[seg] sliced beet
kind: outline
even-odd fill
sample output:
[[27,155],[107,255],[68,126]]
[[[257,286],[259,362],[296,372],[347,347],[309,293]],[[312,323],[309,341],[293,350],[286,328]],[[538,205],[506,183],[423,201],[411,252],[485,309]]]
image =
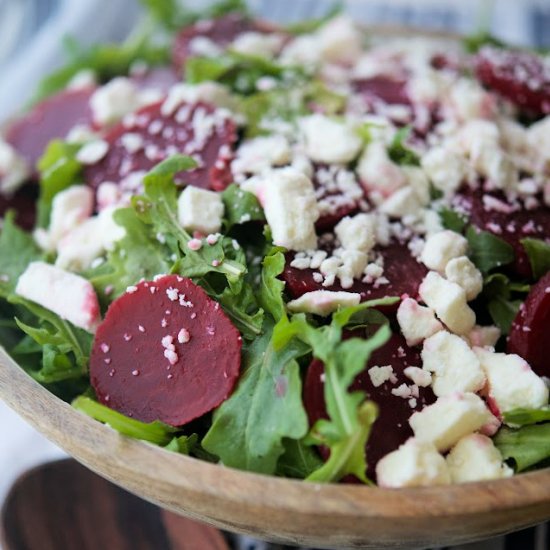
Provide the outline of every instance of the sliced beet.
[[191,49],[191,44],[193,40],[199,37],[203,37],[208,39],[221,48],[225,48],[231,44],[241,33],[253,31],[256,32],[272,32],[276,29],[265,23],[254,20],[238,13],[232,13],[216,19],[201,21],[180,31],[176,37],[173,45],[172,54],[173,63],[177,71],[182,71],[187,59],[196,55]]
[[[95,164],[87,166],[84,171],[85,181],[94,188],[107,181],[116,183],[132,180],[131,175],[148,171],[161,161],[176,153],[194,156],[199,162],[199,167],[176,177],[176,183],[186,183],[200,187],[221,190],[231,183],[232,179],[230,164],[232,157],[232,147],[237,138],[235,125],[226,112],[204,103],[192,104],[182,104],[171,114],[162,114],[162,101],[144,108],[124,120],[112,128],[104,138],[110,144],[107,154]],[[132,137],[133,147],[128,147],[128,136]]]
[[159,420],[173,426],[182,426],[212,410],[226,400],[231,393],[239,375],[241,358],[240,354],[242,341],[239,333],[217,303],[189,279],[170,274],[155,281],[141,283],[113,302],[97,331],[90,360],[90,379],[100,402],[124,414],[145,422]]
[[9,197],[5,196],[0,193],[0,218],[2,218],[8,210],[15,210],[16,214],[15,220],[19,226],[26,230],[30,230],[34,227],[36,216],[36,203],[38,196],[38,185],[30,183],[21,188],[15,193]]
[[78,125],[92,125],[92,113],[89,104],[89,100],[94,91],[93,87],[75,90],[66,90],[46,99],[38,104],[29,112],[14,120],[8,125],[5,138],[33,168],[43,154],[49,142],[54,139],[62,139],[66,137],[72,128]]
[[550,363],[547,345],[550,340],[550,271],[536,284],[532,288],[525,301],[522,305],[512,325],[507,344],[507,351],[518,355],[525,359],[536,373],[540,376],[550,377]]
[[527,112],[537,115],[550,114],[550,63],[541,56],[531,52],[505,49],[492,47],[482,48],[475,59],[475,69],[478,79],[488,88],[496,92]]
[[[420,353],[415,349],[408,347],[403,337],[398,334],[393,334],[389,341],[382,347],[373,353],[365,369],[356,379],[351,388],[353,390],[360,390],[366,392],[368,398],[375,402],[379,408],[379,416],[373,426],[366,448],[366,452],[368,467],[367,474],[370,479],[375,479],[375,467],[379,460],[397,448],[414,434],[407,421],[412,414],[435,401],[435,396],[430,387],[418,387],[418,398],[410,404],[409,399],[391,393],[403,384],[410,386],[414,383],[404,375],[404,369],[409,366],[422,367]],[[319,419],[328,417],[324,397],[324,384],[323,380],[324,364],[315,359],[308,368],[304,388],[304,401],[311,426]],[[368,371],[371,367],[392,365],[395,379],[387,381],[378,387],[374,386]],[[327,449],[321,449],[321,453],[326,459],[329,453]],[[358,336],[354,333],[350,336]]]
[[376,101],[380,101],[392,105],[398,104],[405,105],[410,105],[410,100],[406,91],[406,80],[381,75],[368,78],[358,79],[353,82],[353,86],[356,92],[362,95],[369,104]]
[[182,80],[175,71],[173,67],[154,67],[144,71],[143,73],[137,74],[132,76],[132,79],[140,89],[153,89],[165,93],[167,93],[171,87],[181,82]]
[[468,214],[471,223],[480,229],[487,231],[507,242],[513,247],[515,255],[515,261],[510,267],[518,275],[528,278],[532,276],[532,272],[528,257],[520,240],[530,238],[546,240],[550,237],[550,209],[544,205],[543,201],[539,200],[539,207],[529,210],[525,209],[521,203],[508,201],[502,192],[486,192],[480,187],[476,189],[464,188],[455,199],[455,204]]
[[319,290],[345,291],[360,293],[362,301],[382,298],[388,296],[399,296],[408,295],[415,298],[418,293],[418,289],[428,270],[412,256],[406,244],[394,242],[388,246],[375,249],[384,256],[384,277],[388,278],[389,284],[366,283],[356,279],[351,288],[343,289],[338,282],[331,287],[323,287],[322,282],[315,282],[313,269],[298,269],[290,265],[295,255],[288,254],[285,268],[281,277],[285,281],[287,290],[292,298],[297,298],[308,292]]

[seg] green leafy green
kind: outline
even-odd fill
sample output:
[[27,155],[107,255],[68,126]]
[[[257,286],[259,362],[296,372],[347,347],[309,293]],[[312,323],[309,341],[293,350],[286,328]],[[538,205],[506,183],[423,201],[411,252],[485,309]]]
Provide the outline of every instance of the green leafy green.
[[198,443],[198,434],[193,434],[190,436],[177,436],[172,439],[169,444],[164,447],[167,450],[181,454],[189,455],[193,452],[196,447]]
[[15,223],[15,214],[13,211],[6,214],[0,234],[0,298],[5,298],[14,292],[19,277],[26,269],[30,262],[41,260],[42,254],[36,245],[31,235],[19,228]]
[[538,280],[544,276],[550,269],[550,245],[539,239],[528,238],[521,240],[521,242],[528,256],[533,273],[533,279]]
[[317,452],[312,446],[308,446],[302,440],[287,439],[283,443],[285,449],[278,462],[276,474],[281,476],[299,479],[304,479],[323,466],[323,461]]
[[501,47],[505,46],[505,44],[485,30],[482,30],[464,37],[463,42],[466,52],[473,54],[478,52],[482,47],[487,46],[492,46]]
[[480,271],[485,274],[489,273],[492,269],[510,264],[514,259],[514,252],[512,246],[494,235],[488,232],[480,230],[470,225],[466,232],[466,236],[469,246],[469,254],[470,258]]
[[265,222],[265,217],[263,211],[256,197],[252,193],[242,190],[237,184],[232,184],[222,193],[222,197],[225,208],[225,213],[224,217],[225,221],[226,231],[229,231],[233,226],[252,221]]
[[517,429],[503,427],[497,434],[494,439],[495,444],[502,454],[505,460],[513,460],[516,466],[516,471],[521,472],[550,458],[550,423],[527,425]]
[[442,224],[444,228],[458,233],[463,233],[468,221],[467,217],[460,213],[447,207],[443,207],[438,211]]
[[357,306],[345,308],[334,313],[331,324],[318,327],[311,325],[304,314],[294,315],[290,321],[283,317],[275,329],[273,342],[276,350],[283,350],[292,340],[297,339],[307,344],[315,357],[323,362],[325,367],[325,400],[330,420],[319,420],[310,432],[307,443],[330,447],[330,458],[325,464],[306,478],[311,481],[324,482],[336,481],[351,473],[367,483],[365,447],[372,426],[377,416],[376,404],[365,400],[364,392],[348,392],[349,388],[357,375],[363,370],[372,352],[384,344],[390,336],[391,332],[388,325],[382,325],[373,336],[367,339],[353,338],[342,340],[343,328],[359,313],[369,308],[394,303],[396,299],[389,298],[364,303]]
[[263,261],[263,267],[261,275],[261,281],[258,298],[259,302],[264,310],[268,312],[277,322],[286,316],[285,305],[282,294],[286,284],[277,277],[283,272],[285,264],[285,259],[282,248],[275,247],[265,257]]
[[504,420],[508,425],[521,426],[540,423],[543,422],[550,421],[550,407],[546,407],[541,409],[522,409],[524,408],[516,409],[504,413]]
[[389,156],[392,161],[400,165],[420,166],[420,158],[417,153],[408,147],[405,144],[411,133],[411,127],[403,127],[396,132],[392,141],[389,146],[388,151]]
[[297,35],[314,33],[318,30],[333,18],[342,13],[344,6],[342,2],[334,2],[325,15],[319,18],[305,20],[285,26],[285,30],[291,34]]
[[174,450],[175,445],[173,442],[174,436],[178,431],[178,429],[167,425],[157,421],[150,423],[146,423],[130,418],[99,403],[87,397],[78,397],[72,402],[72,406],[77,410],[109,426],[120,433],[126,436],[163,446],[171,445],[170,450]]

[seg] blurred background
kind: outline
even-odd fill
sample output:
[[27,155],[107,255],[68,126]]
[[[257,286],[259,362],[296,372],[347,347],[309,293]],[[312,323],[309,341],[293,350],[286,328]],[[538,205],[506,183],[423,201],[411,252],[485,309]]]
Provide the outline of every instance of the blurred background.
[[[0,122],[23,105],[32,94],[36,84],[41,77],[64,63],[63,38],[72,35],[84,46],[106,40],[122,40],[129,34],[141,15],[138,0],[0,0]],[[514,44],[550,48],[550,0],[459,0],[349,0],[343,4],[355,20],[364,23],[406,24],[416,27],[472,33],[482,28],[490,31],[499,38]],[[32,466],[64,455],[61,451],[49,443],[0,403],[0,506],[9,487],[18,474]],[[335,4],[334,0],[249,0],[252,9],[261,16],[282,23],[322,16]],[[480,549],[503,548],[505,543],[500,540],[496,546],[485,542],[475,546]],[[204,6],[207,2],[196,0],[188,3],[196,7]],[[528,550],[529,546],[509,546],[505,548],[520,548]],[[548,540],[545,534],[537,534],[541,541]],[[250,546],[246,548],[259,548],[264,546]]]

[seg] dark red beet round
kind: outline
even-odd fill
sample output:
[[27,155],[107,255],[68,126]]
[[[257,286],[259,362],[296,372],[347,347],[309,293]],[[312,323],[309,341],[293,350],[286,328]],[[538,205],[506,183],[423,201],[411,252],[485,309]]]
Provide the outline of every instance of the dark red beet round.
[[353,84],[355,91],[361,94],[369,104],[376,101],[382,101],[388,104],[395,104],[410,105],[410,100],[406,91],[406,81],[401,79],[396,79],[385,76],[374,76],[376,77],[355,80]]
[[550,340],[550,273],[547,273],[538,283],[533,286],[525,301],[522,305],[514,321],[508,338],[507,351],[518,355],[527,361],[535,372],[540,376],[550,377],[550,362],[547,345]]
[[[540,206],[531,210],[527,210],[519,203],[508,202],[502,193],[492,192],[485,192],[480,188],[473,190],[465,187],[455,199],[455,203],[468,214],[471,223],[480,229],[487,231],[507,242],[514,248],[515,260],[511,267],[518,275],[528,278],[532,276],[532,272],[528,257],[523,246],[520,241],[526,238],[530,238],[546,240],[550,237],[550,209],[540,201]],[[488,197],[492,201],[499,201],[488,207],[484,201],[484,197]]]
[[99,401],[113,409],[144,422],[159,420],[173,426],[182,426],[217,407],[231,394],[239,375],[241,358],[241,336],[217,303],[189,279],[170,274],[153,282],[143,282],[113,302],[97,331],[90,360],[90,379]]
[[[430,388],[419,387],[419,396],[414,403],[409,404],[409,399],[393,395],[392,391],[402,384],[413,385],[412,381],[402,373],[407,366],[420,367],[422,362],[418,351],[408,347],[403,337],[398,334],[393,334],[389,341],[382,347],[373,353],[366,368],[356,379],[351,389],[364,391],[370,399],[379,406],[379,416],[373,426],[366,448],[368,469],[367,474],[370,479],[375,479],[375,467],[379,460],[397,448],[414,434],[407,421],[412,414],[435,401],[435,396]],[[312,426],[319,419],[328,417],[325,405],[323,376],[324,366],[322,362],[314,360],[308,368],[304,389],[304,403]],[[374,386],[368,373],[368,369],[374,366],[392,365],[396,381],[388,381],[378,387]],[[327,458],[329,452],[325,449],[321,449],[321,453]]]
[[524,110],[537,115],[550,113],[550,63],[534,53],[523,51],[514,51],[492,47],[485,47],[480,51],[475,60],[475,70],[478,78],[486,87],[496,92]]
[[345,291],[360,293],[362,301],[382,298],[388,296],[396,296],[400,297],[405,294],[413,297],[417,296],[419,287],[428,270],[412,256],[406,245],[394,241],[389,246],[376,248],[384,257],[384,276],[389,280],[389,284],[376,285],[372,283],[365,283],[359,280],[355,280],[351,288],[343,289],[338,282],[330,287],[323,287],[321,282],[316,282],[313,277],[314,270],[309,269],[301,270],[293,267],[289,264],[295,256],[292,254],[288,254],[285,268],[281,276],[285,283],[288,291],[292,298],[297,298],[308,292],[319,290]]
[[[197,157],[201,164],[197,169],[184,173],[176,177],[176,182],[189,184],[204,188],[222,190],[233,181],[229,164],[232,158],[232,147],[237,138],[235,124],[231,119],[226,117],[223,111],[203,103],[191,105],[183,104],[170,115],[162,115],[162,101],[142,109],[111,129],[104,138],[109,144],[109,149],[106,155],[98,162],[85,168],[84,173],[85,182],[95,188],[105,181],[119,183],[137,172],[148,171],[161,161],[176,153]],[[129,151],[124,143],[124,135],[136,134],[141,138],[141,142],[136,150]]]
[[26,230],[30,230],[34,227],[36,216],[36,201],[38,197],[38,189],[37,185],[32,183],[26,185],[21,188],[14,194],[8,197],[0,194],[0,217],[3,217],[8,210],[15,210],[16,214],[15,220],[19,226]]
[[6,131],[6,141],[11,144],[30,165],[34,167],[43,154],[49,142],[57,138],[65,138],[71,129],[77,125],[92,125],[92,114],[89,104],[89,100],[94,91],[94,87],[75,90],[65,90],[39,103],[29,112],[11,122]]
[[207,21],[201,21],[180,31],[176,37],[173,45],[172,54],[173,63],[177,71],[181,71],[184,67],[186,59],[195,55],[190,49],[190,44],[192,40],[198,37],[203,37],[207,38],[220,47],[224,48],[228,46],[242,33],[251,31],[260,32],[272,32],[276,29],[262,22],[256,21],[238,13],[232,13],[216,19]]

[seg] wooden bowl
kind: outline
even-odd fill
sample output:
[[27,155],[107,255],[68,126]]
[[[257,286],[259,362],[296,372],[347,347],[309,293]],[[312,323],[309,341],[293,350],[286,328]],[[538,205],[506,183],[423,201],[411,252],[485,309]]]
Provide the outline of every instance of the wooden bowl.
[[390,548],[447,545],[479,539],[527,527],[550,518],[550,469],[496,481],[440,487],[392,490],[355,485],[322,485],[247,473],[176,454],[148,444],[123,437],[113,430],[76,411],[35,382],[0,347],[0,398],[43,434],[93,471],[135,494],[174,512],[229,530],[275,541],[319,547]]

